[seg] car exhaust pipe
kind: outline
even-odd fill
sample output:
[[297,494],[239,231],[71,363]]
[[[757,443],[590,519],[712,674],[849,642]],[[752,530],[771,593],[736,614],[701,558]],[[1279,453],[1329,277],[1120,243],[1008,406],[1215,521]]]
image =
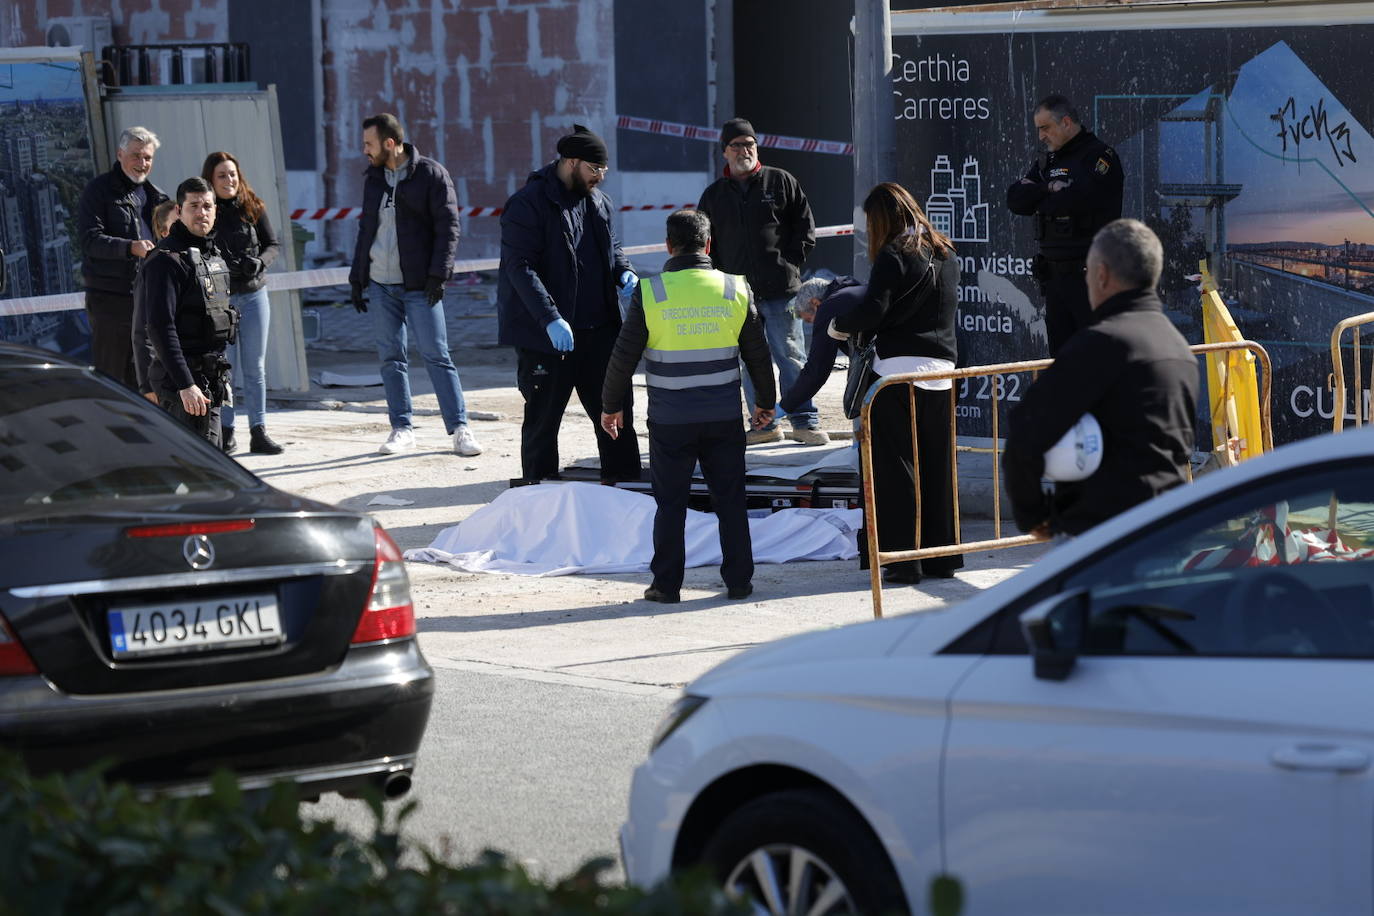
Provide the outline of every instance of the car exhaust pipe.
[[383,795],[388,800],[395,800],[408,793],[412,786],[412,779],[411,772],[407,770],[392,773],[387,775],[384,780],[382,786]]

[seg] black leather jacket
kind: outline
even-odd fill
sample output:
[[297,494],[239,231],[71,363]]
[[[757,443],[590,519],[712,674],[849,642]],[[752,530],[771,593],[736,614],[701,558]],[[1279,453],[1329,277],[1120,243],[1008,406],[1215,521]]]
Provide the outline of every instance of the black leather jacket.
[[[117,162],[111,170],[91,180],[82,192],[78,208],[78,231],[83,255],[82,278],[84,288],[131,296],[139,260],[129,253],[129,243],[140,237],[138,221],[140,217],[135,204],[134,186]],[[144,181],[146,200],[141,217],[151,228],[153,209],[168,197],[149,181]]]
[[229,267],[232,294],[255,292],[266,284],[265,271],[277,258],[280,248],[270,220],[265,210],[255,223],[249,220],[238,199],[225,199],[216,197],[217,212],[213,235],[217,248]]

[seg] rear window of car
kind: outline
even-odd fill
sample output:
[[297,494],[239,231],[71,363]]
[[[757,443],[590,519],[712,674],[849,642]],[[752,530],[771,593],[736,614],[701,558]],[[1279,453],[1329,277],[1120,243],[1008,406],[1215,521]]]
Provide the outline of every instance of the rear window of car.
[[260,485],[252,475],[218,453],[164,412],[81,371],[67,368],[0,367],[0,515],[30,515],[49,507],[55,510],[109,508],[110,504],[176,497],[195,499],[226,496],[231,491]]

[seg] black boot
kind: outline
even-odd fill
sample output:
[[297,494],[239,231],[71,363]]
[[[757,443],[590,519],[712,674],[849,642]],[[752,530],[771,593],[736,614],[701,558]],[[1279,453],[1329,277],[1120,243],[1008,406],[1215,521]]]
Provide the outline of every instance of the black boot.
[[279,454],[284,451],[283,447],[271,439],[267,434],[264,426],[253,426],[250,430],[250,452],[257,454]]
[[226,454],[231,454],[235,452],[237,448],[233,427],[221,426],[222,441],[221,445],[222,451]]

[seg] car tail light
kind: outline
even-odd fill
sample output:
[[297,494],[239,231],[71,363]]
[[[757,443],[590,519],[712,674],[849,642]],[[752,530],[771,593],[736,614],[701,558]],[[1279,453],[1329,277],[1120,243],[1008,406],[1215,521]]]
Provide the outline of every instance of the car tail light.
[[0,676],[12,676],[37,674],[38,670],[28,653],[14,635],[5,619],[0,616]]
[[401,551],[392,538],[379,526],[373,526],[376,546],[374,573],[366,605],[351,640],[353,644],[365,643],[414,635],[416,631],[413,606],[409,589],[409,583]]

